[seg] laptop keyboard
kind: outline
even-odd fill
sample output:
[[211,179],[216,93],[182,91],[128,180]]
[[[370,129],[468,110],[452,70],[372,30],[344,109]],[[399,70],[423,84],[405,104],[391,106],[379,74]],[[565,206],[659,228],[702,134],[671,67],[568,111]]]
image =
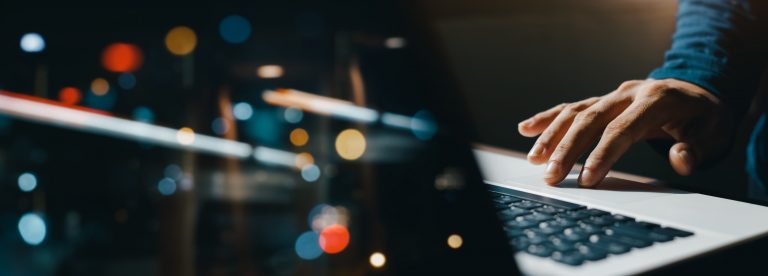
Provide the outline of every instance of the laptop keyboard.
[[505,189],[501,191],[493,189],[492,199],[498,215],[504,225],[504,230],[509,238],[512,246],[518,251],[541,257],[549,258],[568,265],[578,266],[590,261],[600,261],[612,255],[618,255],[648,247],[658,243],[670,242],[675,239],[692,236],[694,233],[670,227],[663,227],[657,224],[635,220],[634,218],[622,215],[550,198],[514,190]]

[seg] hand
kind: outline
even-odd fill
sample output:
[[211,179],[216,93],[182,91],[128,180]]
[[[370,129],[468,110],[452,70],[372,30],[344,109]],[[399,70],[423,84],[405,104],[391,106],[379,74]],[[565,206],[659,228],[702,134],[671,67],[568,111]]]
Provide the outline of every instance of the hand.
[[597,142],[596,146],[587,159],[578,180],[581,186],[590,187],[599,183],[619,158],[635,143],[642,140],[660,138],[672,139],[676,142],[669,150],[669,161],[674,170],[681,175],[689,175],[697,166],[722,156],[727,150],[731,141],[732,117],[718,98],[696,85],[675,79],[625,81],[618,89],[606,95],[568,104],[561,104],[519,123],[518,129],[521,134],[528,137],[539,136],[527,157],[530,162],[536,164],[548,163],[544,181],[553,186],[564,179],[579,157]]

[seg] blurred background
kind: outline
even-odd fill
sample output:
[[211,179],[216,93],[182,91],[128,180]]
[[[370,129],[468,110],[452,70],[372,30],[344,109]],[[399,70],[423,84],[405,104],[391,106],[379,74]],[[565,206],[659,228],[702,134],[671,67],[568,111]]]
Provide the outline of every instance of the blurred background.
[[[293,3],[235,1],[191,7],[144,7],[131,5],[79,8],[3,8],[0,13],[0,101],[23,101],[35,110],[0,104],[0,229],[0,274],[9,275],[163,275],[334,274],[323,269],[335,260],[324,256],[349,251],[366,258],[357,266],[341,272],[373,273],[386,266],[387,252],[380,252],[381,241],[374,235],[355,235],[355,217],[366,216],[360,202],[344,201],[371,193],[355,178],[368,179],[371,173],[355,161],[397,159],[398,153],[380,145],[411,149],[434,134],[429,113],[417,101],[387,101],[393,93],[418,93],[418,89],[396,81],[404,73],[401,51],[409,45],[388,5],[340,1]],[[496,0],[478,2],[424,0],[447,62],[459,83],[479,142],[526,152],[534,140],[517,135],[517,122],[557,104],[608,93],[625,80],[643,78],[662,61],[674,30],[675,0],[522,1]],[[675,176],[663,157],[644,144],[637,145],[617,164],[616,169],[672,181],[688,188],[734,198],[744,197],[743,148],[737,145],[732,158],[712,170],[684,180]],[[103,114],[110,118],[93,122],[95,129],[82,128],[81,114]],[[461,236],[450,235],[448,245],[461,247]],[[316,102],[341,109],[315,109],[307,103]],[[162,135],[128,135],[147,128]],[[379,118],[384,130],[364,126]],[[317,245],[321,237],[335,242]]]

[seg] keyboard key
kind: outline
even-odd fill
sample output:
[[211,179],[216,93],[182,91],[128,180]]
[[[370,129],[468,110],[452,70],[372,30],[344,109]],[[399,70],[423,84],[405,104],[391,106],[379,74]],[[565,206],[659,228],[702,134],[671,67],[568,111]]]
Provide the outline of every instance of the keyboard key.
[[580,222],[578,226],[581,229],[587,234],[590,235],[598,233],[602,233],[604,231],[602,227],[598,225],[594,225],[594,224]]
[[500,219],[503,220],[507,221],[508,220],[512,220],[520,216],[524,216],[530,214],[531,214],[531,212],[527,210],[518,208],[508,207],[510,208],[504,210],[497,213]]
[[578,210],[574,211],[570,211],[556,215],[559,217],[575,220],[580,220],[589,217],[589,213],[583,212],[583,210]]
[[592,246],[601,248],[605,250],[611,254],[616,254],[616,255],[625,253],[631,250],[631,247],[624,244],[606,239],[601,235],[593,235],[589,237],[589,241]]
[[586,222],[590,224],[596,225],[601,227],[610,225],[614,224],[615,221],[612,216],[596,216],[598,217],[593,216],[585,219],[582,221]]
[[636,248],[644,248],[650,246],[653,242],[646,239],[639,239],[635,237],[617,234],[610,229],[607,229],[604,238],[609,241],[617,242]]
[[573,227],[571,228],[567,228],[563,230],[563,234],[562,234],[567,240],[574,241],[584,241],[588,239],[589,235],[589,234],[584,231],[584,230],[577,227]]
[[494,193],[509,195],[515,197],[527,200],[541,203],[568,210],[573,210],[582,209],[586,207],[580,205],[551,198],[537,195],[516,190],[496,187],[491,187]]
[[526,252],[533,255],[543,257],[548,257],[552,254],[554,250],[551,246],[547,246],[546,244],[533,244],[528,246]]
[[507,204],[493,202],[493,207],[498,211],[500,211],[505,210],[510,208],[511,207]]
[[542,221],[552,220],[553,218],[552,216],[542,213],[532,213],[534,214],[527,215],[523,217],[524,219],[534,221],[537,223],[544,222]]
[[577,251],[582,254],[583,258],[586,260],[594,261],[606,258],[608,254],[607,251],[601,248],[593,246],[587,243],[585,244],[577,244],[576,247]]
[[656,232],[651,229],[640,227],[633,225],[622,224],[622,225],[615,226],[605,231],[612,231],[620,235],[624,235],[631,236],[638,239],[643,239],[654,242],[666,242],[672,240],[675,236],[667,235],[662,233]]
[[554,226],[564,228],[575,226],[577,222],[576,220],[566,218],[556,217],[555,219],[547,222],[548,223],[552,226]]
[[610,215],[610,213],[598,209],[594,209],[590,208],[583,211],[591,216],[595,217],[599,216]]
[[636,220],[634,218],[618,214],[613,214],[612,217],[613,218],[615,222],[619,223],[632,222]]
[[541,222],[540,224],[539,222],[539,227],[537,230],[544,234],[550,235],[561,232],[564,228],[565,227],[561,227],[553,225],[548,222]]
[[512,238],[517,237],[523,236],[524,234],[524,229],[517,228],[505,227],[504,230],[508,237]]
[[686,231],[669,227],[663,227],[665,228],[661,228],[653,229],[652,231],[672,236],[679,237],[687,237],[693,235],[693,233]]
[[524,237],[522,238],[527,239],[527,241],[531,244],[540,244],[548,241],[548,235],[545,235],[532,232],[526,232]]
[[584,259],[583,255],[579,252],[575,250],[571,250],[569,251],[557,251],[553,252],[551,258],[555,261],[574,266],[583,265]]
[[507,204],[507,205],[512,203],[521,201],[522,199],[506,195],[497,194],[497,195],[492,197],[492,199],[493,201],[498,203]]
[[507,222],[506,221],[506,226],[514,228],[524,229],[536,226],[538,225],[538,223],[534,221],[524,220],[526,219],[520,219],[523,217],[519,217],[515,219]]
[[521,237],[514,238],[510,240],[510,243],[516,251],[524,251],[530,244],[528,240],[525,236],[521,236]]
[[528,210],[535,209],[543,206],[542,205],[542,204],[536,202],[525,200],[522,201],[513,203],[512,202],[512,206]]
[[549,206],[545,205],[545,206],[540,207],[532,210],[533,212],[542,213],[550,215],[554,215],[565,212],[565,209],[553,207],[554,206]]
[[575,250],[575,245],[576,243],[564,238],[562,235],[556,235],[550,237],[548,245],[552,246],[556,251],[564,251]]

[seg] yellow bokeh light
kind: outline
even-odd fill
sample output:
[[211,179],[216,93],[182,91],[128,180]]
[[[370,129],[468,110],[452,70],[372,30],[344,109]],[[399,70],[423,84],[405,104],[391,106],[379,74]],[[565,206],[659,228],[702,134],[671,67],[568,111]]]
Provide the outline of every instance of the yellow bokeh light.
[[259,66],[256,71],[257,76],[261,78],[269,79],[273,78],[277,78],[281,77],[284,73],[283,67],[278,65],[262,65],[264,66]]
[[447,242],[448,246],[454,249],[456,249],[460,248],[463,244],[463,240],[461,236],[457,234],[453,234],[448,237]]
[[290,134],[289,138],[292,144],[296,146],[302,146],[306,145],[309,139],[309,135],[306,130],[305,130],[301,128],[297,128],[290,132]]
[[103,78],[97,78],[92,81],[91,86],[91,91],[94,95],[101,96],[106,95],[109,90],[110,86],[108,82],[108,81]]
[[314,164],[314,160],[313,156],[309,153],[308,152],[304,152],[296,155],[295,163],[296,167],[300,169],[303,168],[308,165]]
[[195,139],[195,134],[194,132],[191,128],[185,127],[180,129],[177,133],[176,138],[178,142],[184,145],[188,145],[193,143]]
[[165,44],[167,48],[171,53],[175,55],[182,56],[189,54],[195,49],[197,42],[197,38],[195,32],[191,28],[184,26],[179,26],[174,28],[169,31],[165,38]]
[[373,252],[369,258],[370,263],[373,267],[378,268],[383,267],[386,263],[386,256],[383,254],[379,252]]
[[335,143],[336,150],[339,155],[344,159],[349,160],[355,160],[359,158],[364,154],[366,147],[366,140],[363,134],[359,131],[355,129],[347,129],[338,134]]

